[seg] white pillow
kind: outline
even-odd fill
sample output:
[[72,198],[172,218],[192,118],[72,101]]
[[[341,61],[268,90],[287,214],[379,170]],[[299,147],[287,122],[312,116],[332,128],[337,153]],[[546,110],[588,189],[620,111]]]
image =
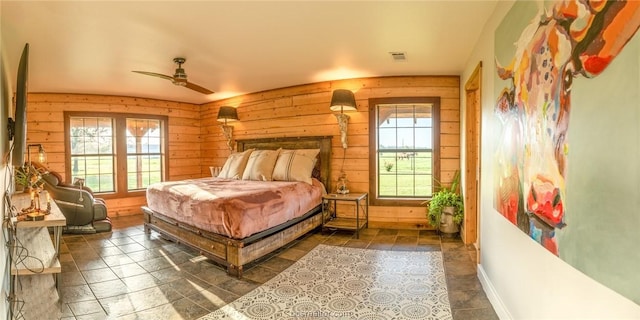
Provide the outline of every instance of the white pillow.
[[242,178],[248,159],[253,149],[249,149],[242,152],[233,153],[229,156],[221,170],[218,176],[221,178],[234,179],[238,180]]
[[252,151],[243,174],[242,179],[245,180],[268,181],[273,181],[272,176],[274,168],[280,149],[276,150],[256,150]]
[[273,180],[288,181],[298,181],[305,182],[309,184],[312,184],[311,176],[316,162],[316,157],[320,150],[318,149],[297,149],[295,150],[282,150],[278,156],[273,173]]

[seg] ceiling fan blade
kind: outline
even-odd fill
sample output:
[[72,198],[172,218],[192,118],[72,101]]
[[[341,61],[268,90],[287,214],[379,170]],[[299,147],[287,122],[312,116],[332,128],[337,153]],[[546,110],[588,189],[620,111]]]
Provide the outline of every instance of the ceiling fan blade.
[[173,77],[171,76],[166,75],[157,73],[142,71],[131,71],[133,72],[142,74],[161,78],[173,81]]
[[203,94],[213,94],[214,92],[210,90],[195,84],[187,81],[187,76],[184,70],[181,66],[187,60],[179,57],[178,58],[174,58],[174,62],[179,65],[174,75],[172,76],[157,73],[142,71],[131,71],[133,72],[155,77],[166,79],[171,81],[174,85],[179,86],[183,86],[185,87]]
[[198,85],[194,84],[190,82],[186,82],[186,87],[195,91],[205,94],[213,94],[214,92],[208,89],[202,87]]

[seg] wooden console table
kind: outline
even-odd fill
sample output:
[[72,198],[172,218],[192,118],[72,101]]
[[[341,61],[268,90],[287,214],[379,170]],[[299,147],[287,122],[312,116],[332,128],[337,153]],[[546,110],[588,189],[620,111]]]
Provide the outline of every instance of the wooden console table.
[[[59,296],[61,282],[60,245],[62,231],[66,224],[66,219],[52,199],[50,203],[50,213],[44,216],[44,220],[32,221],[22,220],[26,215],[22,215],[17,219],[12,216],[8,242],[12,243],[11,251],[12,259],[10,269],[10,296],[13,297],[9,307],[9,317],[41,318],[60,318],[58,314],[50,313],[57,308],[47,308],[58,302],[58,298],[54,298],[55,293]],[[11,205],[17,209],[18,213],[22,213],[22,209],[31,206],[31,195],[27,193],[17,193],[10,196]],[[41,192],[39,199],[40,208],[47,208],[46,192]],[[19,280],[22,285],[17,290],[16,282],[18,276],[24,276],[28,278]],[[45,277],[47,275],[53,275],[54,289],[51,285],[51,278]],[[48,231],[50,227],[53,231],[53,239]],[[20,304],[29,305],[25,309]]]
[[[16,244],[15,242],[12,253],[13,260],[11,267],[11,287],[13,291],[15,283],[15,277],[22,275],[45,274],[53,274],[57,289],[60,284],[61,265],[59,260],[60,252],[60,243],[63,227],[66,226],[66,219],[53,200],[49,201],[51,206],[50,214],[44,216],[43,220],[34,221],[20,220],[12,220],[15,233]],[[31,197],[29,193],[17,193],[11,196],[12,205],[20,212],[24,208],[29,207],[31,202]],[[45,191],[39,196],[41,208],[47,208],[47,201]],[[30,258],[25,258],[20,256],[21,250],[17,246],[21,246],[26,249]],[[53,239],[51,238],[48,228],[53,228]],[[21,261],[16,262],[16,259]]]

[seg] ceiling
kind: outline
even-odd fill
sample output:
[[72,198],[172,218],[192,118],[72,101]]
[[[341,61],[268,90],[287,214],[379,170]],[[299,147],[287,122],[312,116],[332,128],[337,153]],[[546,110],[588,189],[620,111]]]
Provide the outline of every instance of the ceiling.
[[[313,82],[371,76],[419,75],[457,75],[461,74],[482,29],[498,1],[366,1],[346,2],[324,1],[291,1],[283,2],[261,1],[199,1],[195,2],[157,1],[44,2],[3,0],[0,4],[2,53],[11,79],[15,83],[17,67],[24,43],[30,44],[29,75],[29,92],[85,93],[142,97],[194,103],[203,103],[241,94]],[[131,72],[137,70],[173,75],[176,66],[172,61],[174,57],[186,57],[185,69],[189,81],[216,92],[208,95],[173,85],[170,81]],[[389,52],[405,52],[407,61],[395,62]]]

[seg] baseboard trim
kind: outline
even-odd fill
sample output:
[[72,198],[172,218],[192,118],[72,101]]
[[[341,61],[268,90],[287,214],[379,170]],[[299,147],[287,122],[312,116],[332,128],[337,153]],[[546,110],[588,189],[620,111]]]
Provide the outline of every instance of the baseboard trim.
[[431,230],[435,231],[434,228],[427,224],[408,222],[391,222],[375,221],[369,220],[368,224],[368,228],[392,229],[415,230]]
[[484,270],[481,264],[477,265],[477,272],[479,280],[487,297],[492,305],[496,313],[501,320],[509,320],[513,319],[513,318],[504,304]]

